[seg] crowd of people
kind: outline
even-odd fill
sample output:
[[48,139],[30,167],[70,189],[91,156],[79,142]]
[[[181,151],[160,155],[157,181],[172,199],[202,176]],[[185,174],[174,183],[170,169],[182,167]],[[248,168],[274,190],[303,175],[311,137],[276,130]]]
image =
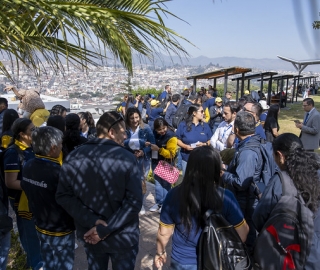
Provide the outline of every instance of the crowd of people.
[[[0,98],[1,155],[3,164],[3,178],[1,182],[0,269],[6,269],[12,221],[8,214],[9,203],[16,214],[20,242],[27,255],[27,266],[33,269],[73,269],[75,241],[75,236],[84,243],[89,269],[107,269],[111,259],[113,269],[134,269],[137,254],[139,250],[139,216],[148,211],[161,213],[157,239],[157,250],[154,260],[156,267],[160,268],[167,260],[166,246],[172,236],[171,269],[197,269],[197,245],[204,226],[203,216],[208,209],[219,211],[235,229],[251,254],[253,253],[255,240],[282,195],[281,180],[275,173],[266,181],[261,181],[265,160],[258,150],[261,144],[273,143],[268,162],[276,164],[278,170],[289,175],[300,194],[309,194],[304,199],[309,202],[308,206],[315,215],[314,226],[314,237],[305,269],[316,269],[320,256],[319,242],[320,226],[318,206],[320,187],[318,175],[320,163],[313,151],[319,147],[320,133],[320,113],[315,109],[313,98],[303,99],[304,118],[302,122],[296,120],[295,125],[301,132],[300,138],[290,133],[279,134],[280,128],[278,118],[280,111],[279,105],[268,106],[262,99],[259,103],[252,95],[246,95],[237,101],[232,101],[232,92],[227,92],[224,97],[219,97],[216,90],[211,86],[194,94],[190,89],[186,89],[180,94],[172,94],[169,84],[157,98],[152,94],[146,96],[126,94],[117,110],[104,113],[96,124],[90,112],[70,113],[61,105],[54,106],[49,113],[45,111],[38,94],[25,99],[28,92],[9,87],[22,101],[23,106],[17,111],[9,109],[6,99]],[[154,171],[163,160],[180,169],[183,179],[179,185],[172,185],[155,173],[155,204],[149,209],[144,208],[145,193],[144,182],[150,171]]]

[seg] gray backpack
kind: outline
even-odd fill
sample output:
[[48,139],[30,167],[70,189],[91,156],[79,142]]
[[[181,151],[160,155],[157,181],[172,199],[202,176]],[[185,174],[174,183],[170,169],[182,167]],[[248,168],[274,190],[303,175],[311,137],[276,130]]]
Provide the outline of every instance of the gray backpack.
[[278,172],[282,183],[282,196],[272,211],[267,221],[256,240],[254,248],[254,269],[266,269],[279,270],[294,269],[298,270],[303,269],[310,251],[314,227],[313,214],[306,204],[294,185],[292,180],[286,172]]

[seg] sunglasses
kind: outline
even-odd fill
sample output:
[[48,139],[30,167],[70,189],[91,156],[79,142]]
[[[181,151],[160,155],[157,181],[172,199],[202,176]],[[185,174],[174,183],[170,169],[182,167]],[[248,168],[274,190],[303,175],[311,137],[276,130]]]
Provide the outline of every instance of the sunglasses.
[[244,107],[243,106],[243,111],[253,114],[255,114],[255,112],[249,110]]
[[123,117],[119,115],[119,116],[110,126],[107,131],[109,132],[112,127],[118,123],[122,121],[124,121]]
[[204,112],[204,110],[199,110],[197,111],[203,114]]

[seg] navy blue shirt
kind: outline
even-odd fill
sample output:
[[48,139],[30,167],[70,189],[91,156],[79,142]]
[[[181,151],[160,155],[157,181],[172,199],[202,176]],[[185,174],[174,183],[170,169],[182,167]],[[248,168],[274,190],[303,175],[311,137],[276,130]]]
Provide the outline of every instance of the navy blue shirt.
[[165,99],[166,99],[167,93],[167,91],[163,91],[160,95],[159,100],[162,101]]
[[165,115],[165,119],[168,123],[171,127],[172,125],[172,120],[177,110],[177,106],[175,104],[171,103],[168,107]]
[[215,98],[213,97],[211,98],[210,98],[203,103],[202,106],[204,110],[207,108],[209,108],[214,105],[215,105]]
[[[199,142],[205,143],[210,140],[213,134],[211,129],[209,125],[208,124],[203,122],[202,124],[201,122],[196,126],[193,122],[191,125],[191,130],[187,132],[187,126],[185,121],[184,121],[180,123],[176,132],[177,138],[183,142],[185,144],[190,145],[194,143]],[[182,160],[187,161],[191,151],[187,151],[186,149],[181,149],[181,152]]]
[[[179,211],[180,194],[178,186],[169,191],[163,204],[160,219],[160,224],[167,226],[175,226],[172,241],[172,251],[171,255],[173,259],[182,264],[193,265],[197,265],[197,253],[196,251],[199,239],[202,229],[196,230],[196,224],[194,220],[192,222],[192,226],[189,236],[186,229],[181,222]],[[231,191],[225,189],[224,196],[222,214],[228,222],[236,227],[240,227],[244,222],[244,218],[237,201]]]
[[265,140],[266,140],[266,137],[265,132],[261,124],[259,123],[260,124],[256,126],[255,131],[255,135],[260,135],[261,138]]
[[149,120],[153,121],[158,118],[163,116],[162,115],[164,109],[159,107],[160,108],[151,108],[150,110],[150,114],[148,114],[149,118]]

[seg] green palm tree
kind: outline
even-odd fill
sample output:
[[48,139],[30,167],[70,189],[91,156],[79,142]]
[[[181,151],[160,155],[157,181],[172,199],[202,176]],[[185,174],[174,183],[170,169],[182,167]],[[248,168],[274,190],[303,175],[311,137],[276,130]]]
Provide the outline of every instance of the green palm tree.
[[[118,59],[132,75],[132,54],[136,53],[151,59],[154,54],[164,51],[169,54],[182,55],[188,55],[184,48],[180,45],[178,39],[185,39],[172,30],[165,26],[162,16],[171,16],[178,18],[168,11],[164,3],[169,0],[149,0],[51,0],[0,0],[0,48],[1,52],[8,55],[12,62],[16,62],[17,67],[21,63],[32,69],[38,74],[44,69],[44,62],[56,71],[63,69],[64,61],[86,68],[90,64],[96,65],[100,61],[106,57],[106,52],[109,51]],[[9,73],[2,62],[0,62],[0,70],[9,78]]]

